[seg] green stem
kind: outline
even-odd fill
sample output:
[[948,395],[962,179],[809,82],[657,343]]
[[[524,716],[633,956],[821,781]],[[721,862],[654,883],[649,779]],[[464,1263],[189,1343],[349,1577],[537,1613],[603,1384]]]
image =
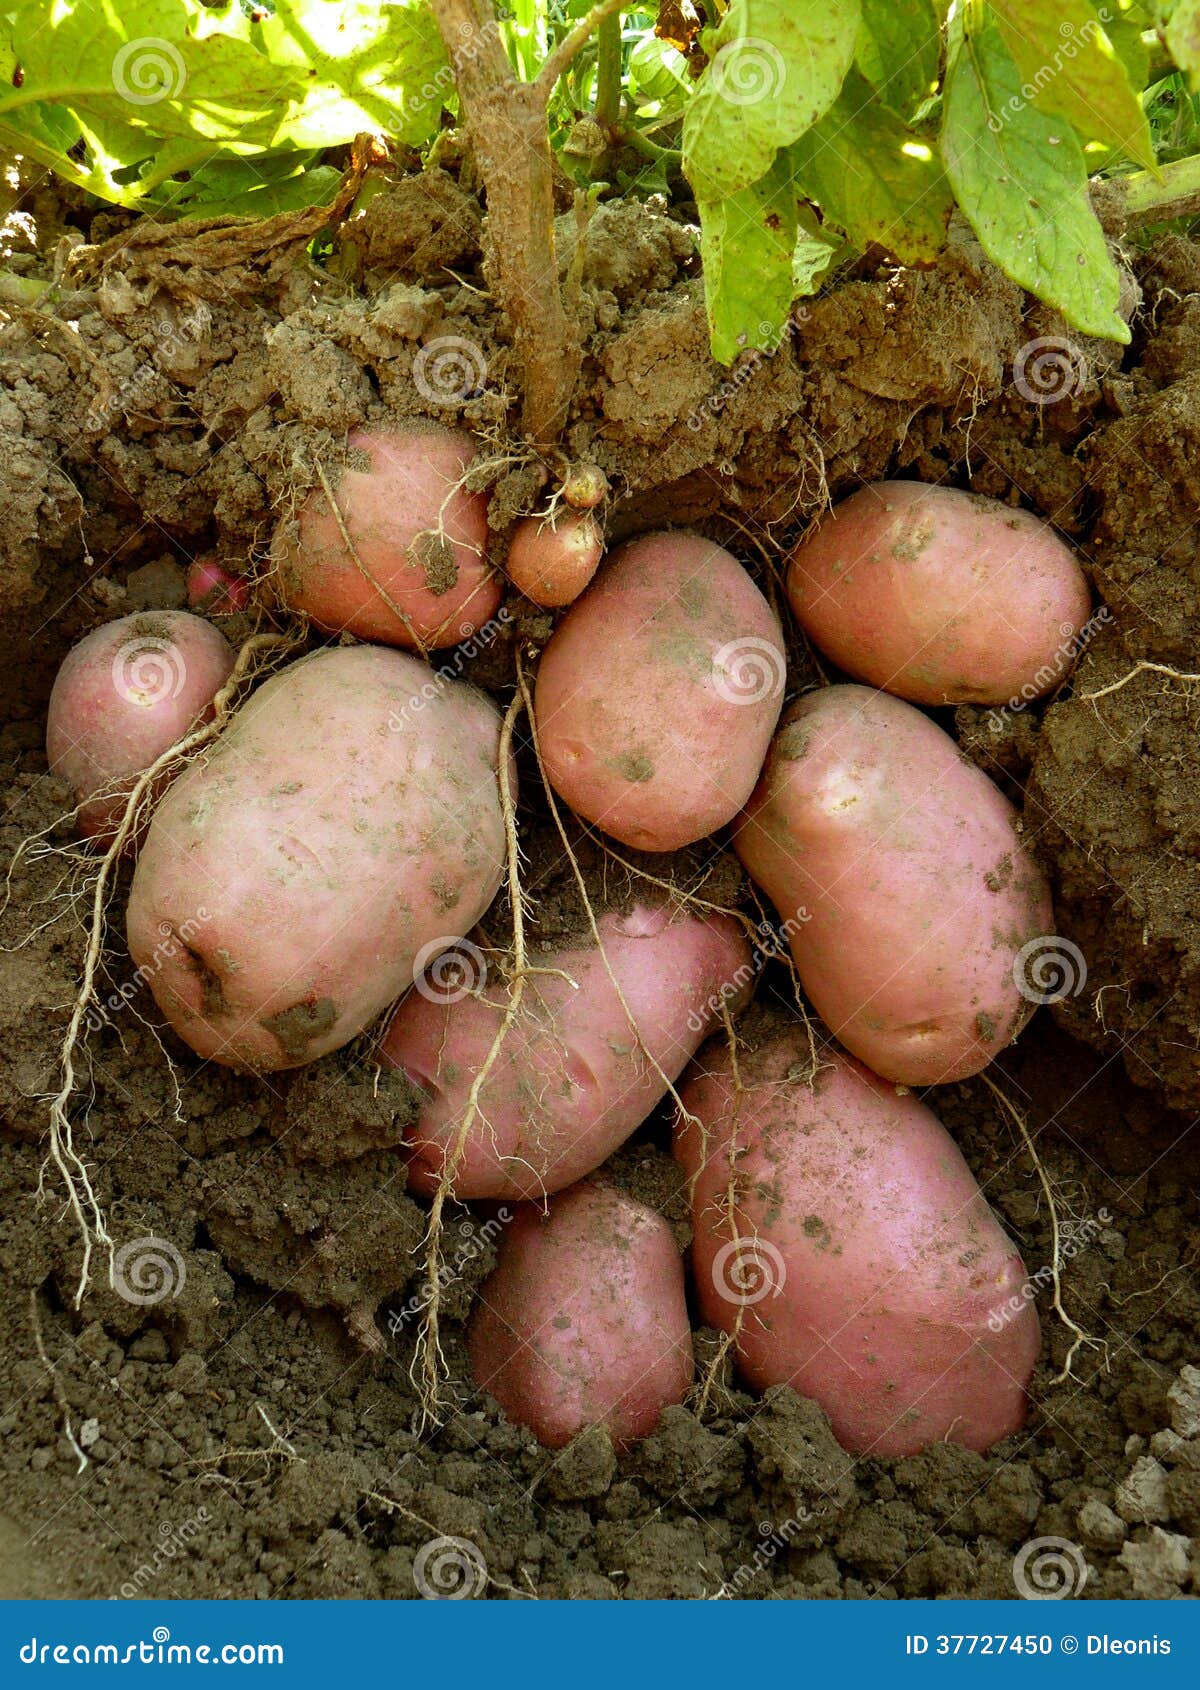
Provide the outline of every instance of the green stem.
[[1177,71],[1177,66],[1155,30],[1142,32],[1141,40],[1149,55],[1149,75],[1151,82]]
[[659,146],[643,133],[632,127],[620,131],[619,140],[643,156],[656,161],[681,162],[682,158],[681,150]]
[[617,12],[602,19],[597,28],[598,65],[595,121],[608,132],[614,129],[619,118],[621,95],[622,43],[620,16]]
[[1119,190],[1127,225],[1132,227],[1200,214],[1200,154],[1160,166],[1158,174],[1145,170],[1112,179],[1107,186]]

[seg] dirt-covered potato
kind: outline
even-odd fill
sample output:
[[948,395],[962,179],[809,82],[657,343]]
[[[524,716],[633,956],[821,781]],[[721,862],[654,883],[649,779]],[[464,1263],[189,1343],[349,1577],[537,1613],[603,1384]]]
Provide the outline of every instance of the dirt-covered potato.
[[50,699],[47,723],[47,754],[51,770],[69,782],[79,804],[77,823],[81,832],[103,844],[110,841],[121,820],[134,781],[189,731],[211,715],[213,699],[233,670],[234,653],[221,633],[203,618],[183,611],[158,611],[123,617],[92,631],[70,651],[59,670]]
[[915,707],[861,686],[839,685],[811,692],[788,709],[760,781],[735,830],[734,844],[741,861],[778,909],[805,990],[824,1021],[849,1050],[886,1078],[915,1085],[944,1082],[975,1074],[1015,1038],[1034,1008],[1022,965],[1023,947],[1054,931],[1048,886],[1021,843],[1015,809],[981,770],[963,759],[950,737]]
[[717,544],[683,532],[643,536],[619,549],[555,631],[541,658],[534,707],[547,775],[553,787],[579,814],[625,844],[649,851],[668,851],[690,844],[733,819],[753,787],[783,702],[785,662],[780,629],[768,604],[738,561]]
[[866,486],[833,509],[794,551],[787,579],[788,596],[797,618],[816,644],[847,673],[906,699],[926,704],[1027,702],[1060,684],[1069,675],[1091,604],[1087,581],[1073,553],[1048,525],[1028,513],[957,489],[906,480]]
[[703,1321],[733,1335],[740,1371],[758,1389],[785,1383],[825,1408],[839,1441],[851,1452],[896,1457],[945,1439],[982,1451],[1019,1428],[1025,1415],[1025,1392],[1040,1346],[1039,1326],[1021,1259],[990,1209],[955,1144],[931,1112],[913,1096],[835,1051],[826,1050],[811,1089],[805,1078],[809,1043],[799,1029],[785,1028],[754,1051],[740,1051],[736,1073],[723,1040],[706,1045],[681,1096],[698,1125],[679,1120],[675,1153],[692,1181],[696,1296]]
[[510,540],[505,567],[510,580],[531,602],[544,607],[560,607],[574,602],[591,582],[603,554],[603,534],[593,513],[568,510],[554,518],[530,516],[518,523]]
[[487,497],[460,485],[475,453],[470,436],[434,425],[415,425],[386,432],[357,431],[350,436],[348,462],[333,487],[336,513],[320,486],[309,493],[294,518],[280,530],[278,587],[289,609],[307,614],[319,627],[407,648],[443,648],[460,642],[489,620],[501,602],[502,584],[486,563]]
[[[155,814],[131,887],[127,923],[130,952],[176,1031],[200,1055],[232,1066],[265,1072],[299,1065],[346,1043],[411,983],[417,962],[469,930],[498,889],[505,856],[498,778],[499,717],[488,699],[464,683],[444,680],[430,697],[427,666],[395,650],[364,646],[321,651],[293,664],[264,684],[237,713],[209,756],[179,779]],[[162,939],[183,931],[191,936],[162,962]]]
[[749,947],[739,925],[729,916],[702,917],[639,907],[626,915],[608,914],[598,922],[604,955],[591,943],[534,955],[519,1013],[481,1090],[476,1118],[460,1143],[469,1093],[504,1020],[512,989],[499,983],[467,996],[470,980],[441,1000],[433,986],[411,991],[393,1018],[379,1053],[387,1064],[401,1069],[428,1099],[409,1134],[411,1188],[429,1193],[455,1162],[451,1188],[457,1196],[535,1198],[559,1190],[598,1168],[657,1105],[715,1022],[725,1001],[736,1006],[754,977]]
[[548,1205],[519,1204],[501,1241],[499,1265],[484,1283],[467,1337],[474,1384],[494,1397],[511,1420],[529,1426],[542,1444],[560,1448],[590,1424],[605,1424],[619,1449],[651,1432],[665,1406],[681,1402],[692,1380],[693,1360],[681,1262],[669,1227],[661,1216],[607,1185],[587,1181],[551,1198]]

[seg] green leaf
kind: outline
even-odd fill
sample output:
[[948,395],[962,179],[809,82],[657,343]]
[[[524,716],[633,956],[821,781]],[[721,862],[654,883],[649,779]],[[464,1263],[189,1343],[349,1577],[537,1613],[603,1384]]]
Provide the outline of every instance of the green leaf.
[[1105,29],[1119,58],[1124,66],[1131,86],[1141,94],[1145,91],[1149,77],[1150,51],[1145,39],[1145,28],[1140,19],[1127,15],[1108,19],[1105,24]]
[[827,220],[839,226],[859,250],[874,242],[887,248],[905,263],[931,262],[942,247],[954,199],[941,164],[931,146],[873,98],[869,84],[852,70],[833,109],[790,149],[797,178],[803,190],[819,204]]
[[793,297],[792,261],[797,239],[796,195],[786,154],[782,154],[765,177],[736,193],[712,204],[700,203],[702,267],[713,357],[726,365],[747,348],[759,349],[776,339]]
[[[174,170],[197,171],[209,160],[318,149],[347,142],[361,131],[382,132],[414,145],[431,139],[439,128],[442,105],[454,89],[431,10],[422,0],[274,0],[270,10],[252,14],[234,0],[210,6],[195,0],[58,0],[8,0],[6,50],[21,70],[0,93],[0,135],[65,175],[125,205],[147,202]],[[89,154],[83,169],[50,139],[49,111],[58,111],[84,140]]]
[[335,168],[315,165],[312,153],[286,153],[270,159],[226,159],[213,162],[173,189],[170,209],[192,216],[241,216],[268,217],[284,212],[300,210],[332,200],[342,177]]
[[22,85],[0,95],[0,113],[41,99],[158,136],[188,136],[216,143],[267,146],[272,142],[281,110],[307,93],[301,70],[274,65],[245,38],[245,19],[235,5],[210,10],[178,0],[129,0],[119,12],[97,0],[59,0],[48,18],[45,0],[13,0],[12,42],[23,71]]
[[668,111],[680,110],[691,94],[691,81],[685,69],[685,61],[679,52],[668,43],[651,34],[643,37],[632,50],[629,61],[629,87],[638,105],[656,103]]
[[1193,90],[1200,86],[1200,0],[1176,0],[1175,4],[1162,4],[1158,7],[1164,43],[1173,60],[1180,70],[1186,74]]
[[274,0],[274,12],[256,31],[275,65],[289,67],[306,85],[304,98],[291,107],[274,138],[297,147],[322,147],[348,140],[363,130],[376,130],[415,146],[427,143],[438,133],[442,108],[455,86],[431,9],[421,0]]
[[1127,343],[1130,333],[1116,311],[1120,291],[1119,278],[1088,197],[1087,174],[1081,147],[1070,127],[1029,105],[1021,95],[1022,79],[994,23],[964,34],[947,72],[942,148],[946,169],[958,201],[989,257],[1013,280],[1056,308],[1080,331]]
[[1098,141],[1152,169],[1156,162],[1148,121],[1124,64],[1090,0],[1057,0],[1052,8],[1042,0],[988,0],[1003,39],[1025,84],[1024,98],[1072,123],[1084,138]]
[[861,0],[862,20],[856,43],[855,60],[858,71],[871,83],[882,104],[903,117],[909,117],[933,91],[937,83],[940,58],[940,34],[938,18],[932,0]]
[[859,0],[734,0],[711,39],[712,57],[688,108],[683,125],[684,169],[700,201],[716,202],[761,179],[772,166],[777,150],[793,141],[830,108],[851,65],[861,17]]

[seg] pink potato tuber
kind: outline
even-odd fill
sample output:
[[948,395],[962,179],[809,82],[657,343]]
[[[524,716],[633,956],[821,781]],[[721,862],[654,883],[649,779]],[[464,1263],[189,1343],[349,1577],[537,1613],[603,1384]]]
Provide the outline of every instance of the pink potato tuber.
[[603,538],[593,514],[568,511],[555,519],[532,516],[519,522],[511,538],[505,566],[509,578],[522,594],[539,606],[551,608],[569,604],[578,598],[594,576],[603,552]]
[[[82,639],[69,653],[58,672],[48,706],[47,751],[50,768],[73,788],[79,807],[77,819],[80,831],[103,845],[112,842],[136,780],[191,729],[211,717],[213,700],[233,669],[235,655],[225,638],[206,620],[182,611],[144,612],[107,623]],[[156,785],[156,795],[166,789],[166,778]]]
[[[200,1056],[259,1072],[298,1066],[346,1043],[410,984],[426,952],[444,947],[478,921],[499,887],[506,850],[498,770],[499,718],[487,698],[453,679],[429,693],[426,665],[392,649],[360,646],[315,652],[268,680],[236,714],[210,754],[177,781],[154,816],[131,888],[126,929],[134,965],[146,964],[153,993],[176,1031]],[[194,936],[163,966],[148,966],[163,937],[187,930]]]
[[608,495],[610,490],[608,480],[604,472],[598,465],[586,461],[571,465],[561,483],[562,497],[569,506],[578,511],[591,511],[600,506]]
[[1021,843],[1015,809],[981,770],[966,761],[944,731],[915,707],[863,687],[839,684],[807,694],[786,713],[757,788],[735,829],[734,846],[745,868],[779,910],[802,984],[818,1013],[850,1051],[888,1079],[921,1086],[974,1075],[1015,1038],[1035,1006],[1026,959],[1053,930],[1048,886]]
[[621,547],[555,631],[542,655],[536,683],[535,716],[546,773],[552,786],[580,815],[627,845],[661,853],[690,844],[733,819],[754,785],[783,702],[786,665],[781,633],[771,609],[743,567],[719,545],[690,534],[660,532]]
[[411,1188],[429,1194],[449,1172],[453,1193],[461,1198],[532,1198],[559,1190],[598,1168],[653,1110],[719,1017],[722,1002],[738,1007],[754,977],[749,946],[732,917],[671,916],[665,908],[637,908],[627,915],[607,914],[597,923],[605,955],[590,943],[535,956],[536,973],[526,979],[521,1009],[483,1086],[476,1116],[459,1143],[469,1092],[503,1021],[511,987],[497,986],[468,997],[465,987],[439,1002],[422,984],[401,1003],[382,1042],[381,1061],[402,1070],[427,1099],[409,1135]]
[[501,583],[486,563],[487,495],[469,492],[460,484],[475,455],[469,436],[439,426],[411,424],[388,431],[351,433],[348,463],[333,487],[336,513],[321,486],[312,490],[277,541],[280,591],[289,609],[307,613],[320,627],[411,649],[448,647],[466,638],[489,620],[501,602]]
[[924,704],[1027,702],[1061,683],[1069,674],[1090,609],[1088,584],[1074,555],[1049,526],[1028,513],[958,489],[895,480],[865,487],[838,505],[795,550],[788,575],[787,592],[796,617],[817,645],[849,674],[906,699]]
[[661,1216],[604,1184],[586,1181],[552,1198],[547,1206],[520,1203],[501,1241],[499,1265],[485,1282],[467,1335],[471,1369],[475,1385],[495,1398],[510,1420],[528,1426],[543,1445],[560,1448],[589,1425],[606,1424],[619,1450],[652,1431],[664,1407],[681,1402],[693,1377],[693,1360],[681,1262],[669,1227]]
[[808,1059],[808,1041],[789,1025],[734,1064],[717,1039],[705,1047],[681,1096],[696,1123],[679,1122],[675,1154],[692,1181],[694,1271],[699,1312],[704,1322],[732,1334],[741,1373],[758,1390],[784,1383],[821,1404],[847,1451],[900,1458],[945,1439],[981,1452],[1021,1427],[1027,1386],[1039,1349],[1039,1325],[1020,1257],[995,1218],[956,1146],[932,1113],[914,1097],[836,1051],[826,1050],[812,1087],[796,1076]]
[[208,616],[227,616],[246,610],[250,601],[250,584],[244,577],[235,574],[213,557],[195,559],[187,571],[186,588],[189,606],[203,610]]

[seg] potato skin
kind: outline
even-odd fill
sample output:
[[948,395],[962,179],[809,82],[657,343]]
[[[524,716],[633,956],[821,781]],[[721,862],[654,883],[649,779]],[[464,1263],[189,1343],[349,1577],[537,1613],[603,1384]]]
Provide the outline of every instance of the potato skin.
[[[290,666],[263,685],[237,713],[209,756],[179,779],[155,814],[133,881],[126,924],[133,963],[147,963],[151,990],[176,1031],[201,1056],[260,1073],[299,1065],[346,1043],[411,983],[417,954],[433,942],[448,944],[471,927],[493,899],[502,875],[504,839],[498,777],[499,718],[488,700],[462,682],[446,681],[432,698],[422,690],[430,670],[416,659],[386,648],[364,646],[320,651]],[[187,923],[193,936],[164,967],[148,967],[156,946]]]
[[625,844],[649,851],[668,851],[690,844],[732,820],[750,793],[783,703],[785,665],[781,633],[769,606],[741,565],[718,545],[686,533],[646,535],[619,549],[555,631],[540,660],[534,710],[550,785],[582,816]]
[[1016,1036],[1033,1010],[1013,976],[1021,946],[1054,930],[1048,885],[1016,834],[1016,811],[983,772],[962,758],[950,737],[913,706],[866,688],[839,684],[808,694],[789,709],[774,742],[761,779],[735,830],[733,844],[743,864],[787,922],[790,945],[804,988],[820,1016],[849,1051],[889,1080],[922,1085],[961,1079],[979,1071]]
[[[453,489],[474,457],[474,446],[466,434],[435,426],[351,433],[348,444],[363,463],[350,462],[333,488],[339,510],[362,564],[406,617],[422,643],[430,650],[455,645],[489,620],[499,606],[503,589],[486,562],[487,496]],[[288,609],[307,613],[319,627],[411,649],[417,645],[410,630],[356,565],[320,486],[311,491],[297,512],[296,529],[279,543],[279,587]]]
[[[66,656],[52,688],[47,721],[47,753],[51,771],[69,782],[80,805],[76,822],[82,834],[108,844],[120,823],[128,796],[137,777],[191,729],[211,717],[213,699],[233,670],[234,653],[221,633],[203,618],[181,611],[139,613],[109,622],[86,636]],[[107,797],[94,796],[107,788]]]
[[[673,1082],[717,1020],[723,1000],[736,1006],[754,978],[749,946],[736,922],[727,916],[701,918],[636,907],[629,915],[610,913],[597,922],[606,956],[639,1031],[639,1047],[599,950],[589,944],[533,957],[538,969],[558,969],[569,979],[546,973],[527,979],[520,1014],[482,1088],[479,1115],[462,1148],[452,1189],[459,1198],[536,1198],[562,1189],[596,1169],[642,1122],[667,1092],[660,1070]],[[380,1061],[402,1070],[429,1098],[409,1134],[410,1188],[427,1194],[437,1190],[464,1115],[471,1083],[487,1057],[509,1001],[509,989],[494,987],[456,1001],[433,1002],[414,989],[400,1005],[381,1044]]]
[[592,512],[567,511],[553,520],[532,515],[518,523],[510,540],[506,561],[507,575],[522,594],[541,607],[555,608],[573,603],[590,583],[603,555],[603,535]]
[[1072,670],[1077,638],[1090,616],[1090,594],[1084,574],[1071,550],[1048,526],[1029,513],[956,489],[903,480],[866,486],[838,505],[797,547],[790,564],[786,589],[795,615],[816,644],[847,673],[908,700],[923,704],[1027,702],[1060,684]]
[[[949,1135],[924,1105],[834,1049],[826,1050],[812,1090],[794,1074],[807,1062],[807,1039],[789,1026],[740,1060],[740,1103],[726,1045],[715,1039],[705,1047],[681,1096],[705,1133],[679,1120],[675,1154],[693,1182],[693,1259],[698,1309],[705,1322],[733,1334],[741,1373],[758,1389],[785,1383],[821,1404],[846,1450],[883,1457],[906,1456],[944,1438],[981,1452],[1020,1427],[1026,1410],[1025,1390],[1040,1348],[1039,1322],[1033,1304],[1022,1296],[1026,1272]],[[724,1201],[732,1182],[739,1199],[732,1219]]]
[[661,1216],[606,1185],[587,1181],[551,1199],[545,1214],[539,1204],[519,1204],[501,1242],[499,1265],[485,1282],[468,1331],[468,1347],[474,1384],[495,1398],[510,1420],[529,1426],[542,1444],[557,1449],[590,1424],[606,1424],[618,1449],[650,1433],[664,1408],[682,1401],[694,1374],[682,1265],[669,1227]]

